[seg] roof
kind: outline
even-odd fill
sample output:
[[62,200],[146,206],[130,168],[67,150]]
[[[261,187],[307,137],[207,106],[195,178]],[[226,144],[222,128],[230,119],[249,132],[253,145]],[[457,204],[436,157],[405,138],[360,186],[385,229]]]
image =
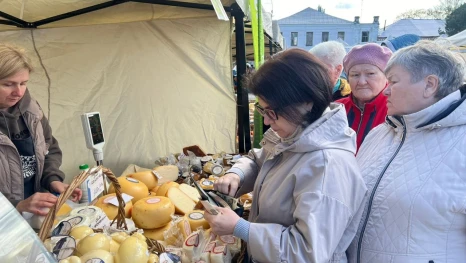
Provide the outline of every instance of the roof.
[[306,9],[285,18],[278,20],[279,25],[288,24],[302,24],[300,25],[307,24],[353,24],[353,22],[349,21],[336,17],[323,13],[311,8],[306,8]]
[[445,29],[445,20],[437,19],[401,19],[390,25],[378,36],[390,38],[394,38],[408,33],[417,35],[421,37],[433,37],[440,36],[439,31],[439,27],[443,32]]

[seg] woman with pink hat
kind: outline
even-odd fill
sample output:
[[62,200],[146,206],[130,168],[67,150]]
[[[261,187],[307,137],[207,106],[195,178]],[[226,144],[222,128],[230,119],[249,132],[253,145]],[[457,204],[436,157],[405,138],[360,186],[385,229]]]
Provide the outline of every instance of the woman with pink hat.
[[387,114],[387,98],[383,95],[383,91],[387,85],[387,80],[384,74],[385,67],[392,54],[389,48],[373,43],[368,44],[355,46],[350,51],[344,58],[343,65],[352,91],[350,96],[337,101],[345,105],[349,125],[357,134],[357,145],[358,149],[371,129],[384,122]]

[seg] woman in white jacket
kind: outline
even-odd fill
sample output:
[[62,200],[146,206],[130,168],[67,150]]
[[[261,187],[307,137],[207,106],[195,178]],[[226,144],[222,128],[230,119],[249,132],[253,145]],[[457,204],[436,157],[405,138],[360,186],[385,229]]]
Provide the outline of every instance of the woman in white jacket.
[[387,97],[388,116],[385,124],[380,125],[370,132],[359,151],[357,159],[369,191],[365,208],[358,232],[348,251],[349,262],[365,263],[369,262],[386,263],[447,263],[466,262],[466,90],[464,82],[465,71],[464,62],[453,52],[433,42],[421,41],[415,45],[397,51],[388,63],[385,71],[389,84],[384,92]]
[[[332,86],[325,66],[309,53],[299,49],[290,49],[276,55],[266,62],[253,76],[248,86],[253,93],[259,97],[255,108],[264,116],[264,122],[272,127],[264,135],[261,149],[254,149],[215,183],[214,187],[221,192],[233,195],[239,195],[253,191],[253,201],[248,221],[241,219],[231,210],[221,209],[218,215],[205,215],[211,226],[214,233],[221,235],[229,235],[233,234],[247,242],[247,250],[249,257],[245,257],[245,262],[307,262],[311,263],[332,262],[346,262],[345,251],[354,237],[362,210],[362,203],[366,190],[354,156],[356,151],[355,132],[348,127],[345,109],[341,104],[331,104],[331,94]],[[359,220],[351,225],[353,219]]]

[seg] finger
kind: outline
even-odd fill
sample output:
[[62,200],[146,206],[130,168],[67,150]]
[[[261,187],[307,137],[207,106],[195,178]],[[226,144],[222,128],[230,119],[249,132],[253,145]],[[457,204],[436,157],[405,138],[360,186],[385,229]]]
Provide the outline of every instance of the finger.
[[33,209],[32,208],[31,213],[42,216],[46,216],[48,213],[48,211],[46,211],[39,209]]
[[58,199],[56,196],[50,193],[37,193],[34,195],[37,200],[46,201],[55,203]]
[[223,178],[221,178],[217,179],[214,183],[214,190],[219,191],[219,189],[223,181]]
[[230,185],[230,189],[229,190],[228,195],[234,197],[237,191],[238,187],[238,183],[236,181],[232,181]]
[[42,201],[38,201],[34,206],[39,207],[45,207],[50,208],[54,206],[55,204],[55,202]]

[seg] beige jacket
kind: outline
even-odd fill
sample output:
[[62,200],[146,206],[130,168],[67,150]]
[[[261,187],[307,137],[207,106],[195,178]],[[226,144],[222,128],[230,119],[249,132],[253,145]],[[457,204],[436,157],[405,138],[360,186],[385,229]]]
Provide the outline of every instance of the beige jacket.
[[253,201],[249,219],[251,223],[249,231],[248,253],[255,262],[306,262],[311,263],[334,262],[346,262],[345,252],[357,231],[357,223],[351,223],[353,219],[359,219],[362,212],[360,208],[366,192],[366,188],[355,159],[356,145],[354,131],[348,127],[346,114],[343,105],[333,103],[322,117],[305,129],[296,141],[290,144],[282,143],[277,135],[271,130],[267,131],[261,144],[264,148],[251,150],[248,158],[243,158],[231,169],[244,174],[244,180],[237,196],[253,190]]
[[[27,92],[17,105],[26,124],[29,129],[34,142],[35,153],[37,162],[37,173],[35,179],[35,191],[37,192],[44,188],[48,190],[52,181],[63,181],[65,175],[58,169],[61,164],[62,154],[57,142],[52,136],[51,129],[38,103],[30,97],[29,92]],[[0,192],[15,206],[20,201],[24,199],[24,185],[21,162],[19,154],[15,146],[6,134],[0,133]]]

